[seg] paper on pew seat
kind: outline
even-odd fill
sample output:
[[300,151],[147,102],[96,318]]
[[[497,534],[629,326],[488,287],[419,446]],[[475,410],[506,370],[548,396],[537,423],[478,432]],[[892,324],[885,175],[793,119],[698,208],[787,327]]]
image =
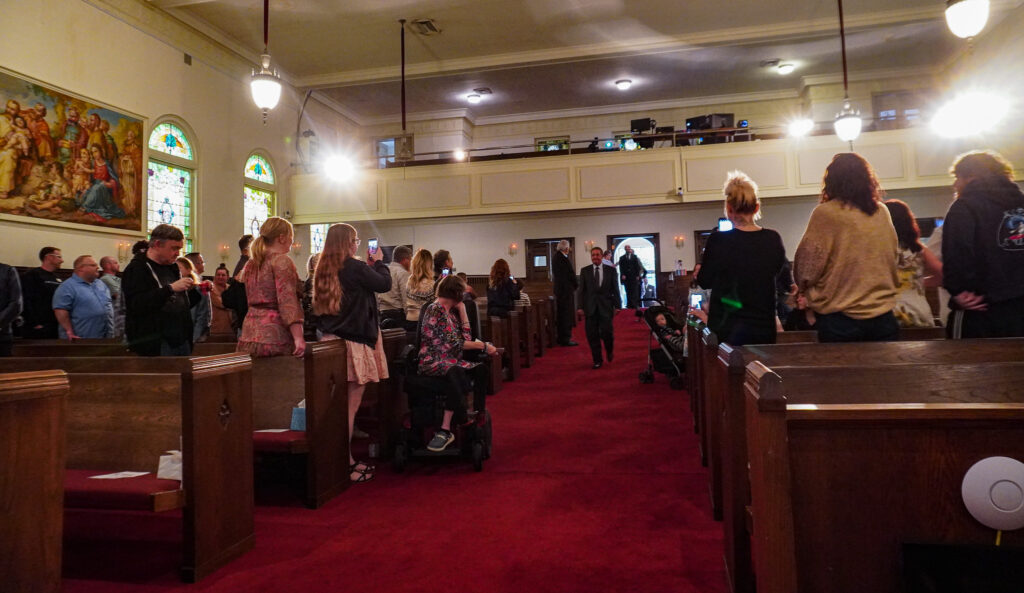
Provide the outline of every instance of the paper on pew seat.
[[253,431],[255,432],[274,433],[278,433],[287,432],[291,429],[283,428],[281,429],[263,429]]
[[98,475],[88,477],[91,479],[117,479],[138,477],[149,474],[150,472],[123,471],[114,473]]

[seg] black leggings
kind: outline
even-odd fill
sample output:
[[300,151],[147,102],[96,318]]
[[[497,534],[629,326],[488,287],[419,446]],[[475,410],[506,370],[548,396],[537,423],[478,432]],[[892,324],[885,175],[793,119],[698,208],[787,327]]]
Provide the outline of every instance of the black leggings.
[[[473,400],[473,408],[479,412],[484,410],[487,386],[487,378],[488,370],[487,363],[481,363],[470,369],[465,369],[459,366],[452,367],[445,375],[449,384],[446,396],[445,410],[455,411],[457,421],[462,422],[465,418],[465,394],[472,389],[474,395]],[[469,385],[472,378],[473,385]]]

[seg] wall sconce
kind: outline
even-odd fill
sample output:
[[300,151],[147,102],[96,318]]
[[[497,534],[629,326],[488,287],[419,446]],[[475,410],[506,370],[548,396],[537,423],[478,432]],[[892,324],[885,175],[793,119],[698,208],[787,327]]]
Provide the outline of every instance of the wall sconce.
[[131,253],[131,243],[124,241],[119,241],[117,245],[118,247],[118,262],[124,262],[128,260]]
[[596,244],[597,243],[593,240],[586,240],[584,244],[588,252],[594,248]]
[[221,261],[226,263],[230,255],[230,246],[226,244],[221,244],[219,247],[219,253]]
[[684,246],[685,242],[685,236],[683,235],[675,235],[674,238],[676,248],[681,248]]
[[302,244],[298,242],[294,242],[291,246],[291,252],[293,256],[298,256],[301,251],[302,247]]
[[511,256],[515,256],[518,252],[518,247],[517,243],[513,242],[508,247],[508,254]]

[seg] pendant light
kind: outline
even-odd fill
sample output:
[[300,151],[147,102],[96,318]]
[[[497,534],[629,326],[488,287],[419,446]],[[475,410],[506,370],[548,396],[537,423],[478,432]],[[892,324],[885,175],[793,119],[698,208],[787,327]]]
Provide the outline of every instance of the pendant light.
[[983,30],[987,22],[989,15],[990,4],[989,0],[947,0],[945,14],[948,27],[959,38],[972,38]]
[[843,72],[844,98],[843,108],[836,116],[834,123],[834,130],[839,139],[850,143],[850,149],[853,150],[853,142],[860,134],[862,127],[862,121],[859,111],[852,108],[848,90],[848,75],[845,40],[845,33],[842,0],[838,0]]
[[261,56],[261,68],[259,72],[253,70],[251,82],[251,91],[254,102],[262,111],[263,117],[263,124],[266,126],[268,111],[276,107],[280,99],[281,93],[281,85],[280,78],[276,70],[271,70],[270,65],[271,58],[268,52],[269,8],[269,0],[264,0],[263,20],[264,30],[264,52]]
[[395,157],[396,161],[403,163],[413,160],[414,156],[412,145],[412,137],[407,133],[406,88],[406,74],[405,19],[399,19],[400,29],[401,73],[401,112],[402,134],[400,138],[396,138],[395,145]]

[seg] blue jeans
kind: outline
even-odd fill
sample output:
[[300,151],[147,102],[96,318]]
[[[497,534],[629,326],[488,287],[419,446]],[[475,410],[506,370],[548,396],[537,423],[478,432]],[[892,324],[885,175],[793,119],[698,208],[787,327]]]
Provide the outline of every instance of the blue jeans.
[[899,333],[899,324],[892,312],[889,312],[874,318],[866,319],[854,319],[841,313],[834,313],[817,316],[816,328],[819,342],[893,341],[898,339]]
[[162,341],[160,348],[160,356],[191,356],[191,350],[190,343],[186,341],[178,345],[174,346],[169,345],[166,341]]

